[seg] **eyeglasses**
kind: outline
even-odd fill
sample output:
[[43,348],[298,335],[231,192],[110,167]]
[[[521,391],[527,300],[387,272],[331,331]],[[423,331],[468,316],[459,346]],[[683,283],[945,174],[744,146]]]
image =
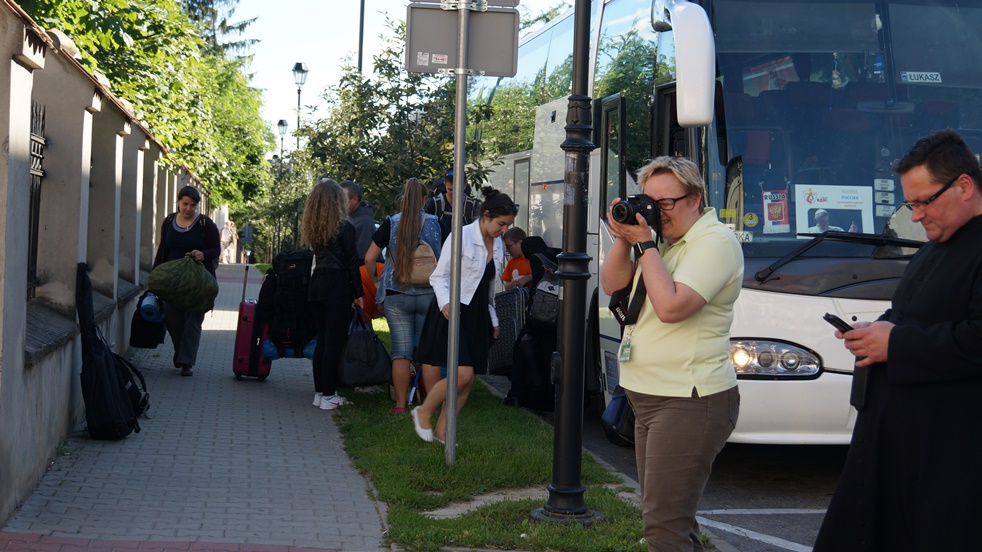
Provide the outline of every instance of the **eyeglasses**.
[[692,193],[688,193],[684,195],[677,198],[666,198],[658,199],[654,200],[659,206],[662,211],[668,211],[674,209],[676,202],[677,202],[688,197]]
[[920,210],[924,209],[933,202],[952,186],[962,175],[958,175],[946,184],[937,192],[925,200],[923,201],[914,201],[902,202],[900,205],[912,210],[916,208]]

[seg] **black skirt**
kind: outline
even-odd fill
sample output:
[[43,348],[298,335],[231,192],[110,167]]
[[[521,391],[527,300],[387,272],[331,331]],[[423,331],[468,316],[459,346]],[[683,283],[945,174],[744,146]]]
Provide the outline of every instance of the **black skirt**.
[[[489,262],[469,305],[461,304],[458,349],[458,366],[473,366],[476,373],[485,373],[487,368],[488,351],[491,345],[493,328],[488,308],[489,287],[495,276],[494,263]],[[442,313],[435,297],[429,308],[421,332],[421,337],[414,356],[414,361],[437,366],[447,366],[447,350],[449,330],[449,322]]]

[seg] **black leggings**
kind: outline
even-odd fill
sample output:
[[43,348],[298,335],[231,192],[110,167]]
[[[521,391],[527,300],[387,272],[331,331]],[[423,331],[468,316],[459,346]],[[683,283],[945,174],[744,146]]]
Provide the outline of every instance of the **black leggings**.
[[317,333],[317,342],[312,363],[315,388],[316,392],[329,396],[335,393],[338,382],[340,361],[344,346],[347,340],[348,328],[352,315],[352,308],[350,302],[339,303],[335,302],[315,302]]

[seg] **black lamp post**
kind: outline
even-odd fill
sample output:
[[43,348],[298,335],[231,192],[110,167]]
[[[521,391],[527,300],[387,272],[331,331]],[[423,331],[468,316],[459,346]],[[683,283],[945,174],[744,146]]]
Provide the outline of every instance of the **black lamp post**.
[[278,130],[281,137],[280,160],[280,177],[282,174],[282,169],[284,142],[284,138],[287,133],[288,127],[288,123],[286,120],[280,119],[277,124]]
[[[297,87],[298,99],[297,122],[297,126],[298,132],[300,127],[301,105],[301,89],[305,82],[307,74],[309,71],[305,63],[298,62],[294,66],[292,70]],[[297,136],[297,149],[299,149],[299,133]]]
[[[281,143],[279,163],[276,180],[277,186],[278,188],[283,175],[284,153],[284,138],[287,133],[288,127],[288,122],[282,119],[277,122],[278,131],[281,137]],[[280,234],[280,217],[277,215],[276,247],[276,251],[279,252]]]
[[553,482],[548,486],[549,498],[545,506],[530,513],[533,519],[549,521],[591,523],[603,518],[603,514],[588,509],[583,498],[585,489],[581,483],[582,429],[584,388],[585,338],[582,320],[586,319],[586,304],[590,257],[586,252],[588,181],[590,153],[596,148],[592,141],[592,101],[588,95],[589,63],[590,0],[574,0],[574,27],[573,75],[566,120],[566,139],[560,146],[566,154],[565,182],[569,201],[564,203],[564,223],[563,252],[559,254],[559,270],[555,273],[562,281],[561,317],[558,338],[559,352],[553,356],[553,373],[558,373],[554,439]]

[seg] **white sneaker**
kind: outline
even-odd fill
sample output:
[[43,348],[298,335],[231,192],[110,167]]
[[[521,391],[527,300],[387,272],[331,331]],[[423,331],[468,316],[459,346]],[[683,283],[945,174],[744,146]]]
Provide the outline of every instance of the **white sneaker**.
[[320,405],[320,409],[325,410],[332,410],[338,407],[349,403],[346,399],[335,393],[334,395],[330,396],[326,396],[322,397]]
[[320,407],[322,403],[323,394],[321,393],[315,393],[312,405],[315,407]]

